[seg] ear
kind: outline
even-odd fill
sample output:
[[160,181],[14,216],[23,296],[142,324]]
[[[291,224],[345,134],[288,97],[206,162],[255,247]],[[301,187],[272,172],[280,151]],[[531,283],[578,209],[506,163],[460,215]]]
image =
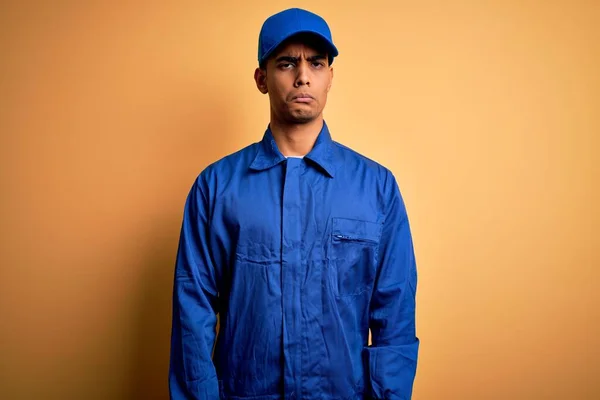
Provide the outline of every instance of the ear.
[[266,69],[256,68],[254,75],[254,77],[258,90],[263,94],[269,93],[268,92],[268,90],[266,80]]
[[329,72],[330,76],[329,83],[327,87],[327,92],[329,92],[331,88],[334,75],[334,72],[333,67],[329,67]]

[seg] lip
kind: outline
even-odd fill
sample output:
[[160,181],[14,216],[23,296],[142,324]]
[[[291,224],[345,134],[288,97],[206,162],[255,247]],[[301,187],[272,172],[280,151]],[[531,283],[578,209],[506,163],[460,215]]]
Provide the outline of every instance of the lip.
[[292,101],[297,102],[304,103],[308,103],[314,100],[314,97],[307,93],[301,93],[292,97]]

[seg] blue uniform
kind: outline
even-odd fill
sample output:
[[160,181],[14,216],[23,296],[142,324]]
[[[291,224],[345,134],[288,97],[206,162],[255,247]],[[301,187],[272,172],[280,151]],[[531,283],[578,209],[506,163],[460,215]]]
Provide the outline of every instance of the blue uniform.
[[[286,158],[279,151],[270,130],[266,130],[263,139],[208,166],[196,179],[186,201],[175,270],[170,375],[171,399],[199,399],[266,400],[289,399],[323,400],[384,399],[410,399],[416,370],[419,342],[415,330],[416,265],[406,209],[394,177],[388,169],[333,141],[325,123],[313,148],[304,158]],[[220,325],[215,345],[217,313]],[[372,332],[372,345],[368,346],[369,327]]]

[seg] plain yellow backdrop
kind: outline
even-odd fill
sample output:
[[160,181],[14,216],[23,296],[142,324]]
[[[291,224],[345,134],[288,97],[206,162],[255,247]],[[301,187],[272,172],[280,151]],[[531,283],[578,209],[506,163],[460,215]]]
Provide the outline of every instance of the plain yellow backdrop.
[[259,2],[227,1],[217,2],[3,1],[0,6],[0,91],[1,233],[0,248],[0,399],[165,399],[167,394],[172,274],[185,196],[198,173],[209,163],[261,138],[268,121],[268,99],[257,91],[253,81],[259,28],[267,16],[294,5],[307,8],[327,18],[340,53],[325,117],[335,139],[389,167],[397,176],[411,219],[419,269],[417,330],[422,343],[414,396],[415,400],[600,399],[600,337],[598,205],[600,112],[600,3],[596,1],[313,1],[263,1]]

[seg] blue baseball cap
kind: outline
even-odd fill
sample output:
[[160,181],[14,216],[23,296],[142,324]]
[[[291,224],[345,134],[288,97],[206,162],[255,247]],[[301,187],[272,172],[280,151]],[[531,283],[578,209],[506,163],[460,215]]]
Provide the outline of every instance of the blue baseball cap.
[[333,43],[331,32],[328,25],[324,19],[318,15],[303,9],[295,8],[291,8],[273,15],[265,20],[261,29],[259,37],[258,52],[258,59],[259,65],[262,65],[279,45],[287,39],[297,34],[303,33],[315,35],[319,39],[321,39],[328,50],[329,62],[332,63],[334,57],[338,56],[338,51],[336,47]]

